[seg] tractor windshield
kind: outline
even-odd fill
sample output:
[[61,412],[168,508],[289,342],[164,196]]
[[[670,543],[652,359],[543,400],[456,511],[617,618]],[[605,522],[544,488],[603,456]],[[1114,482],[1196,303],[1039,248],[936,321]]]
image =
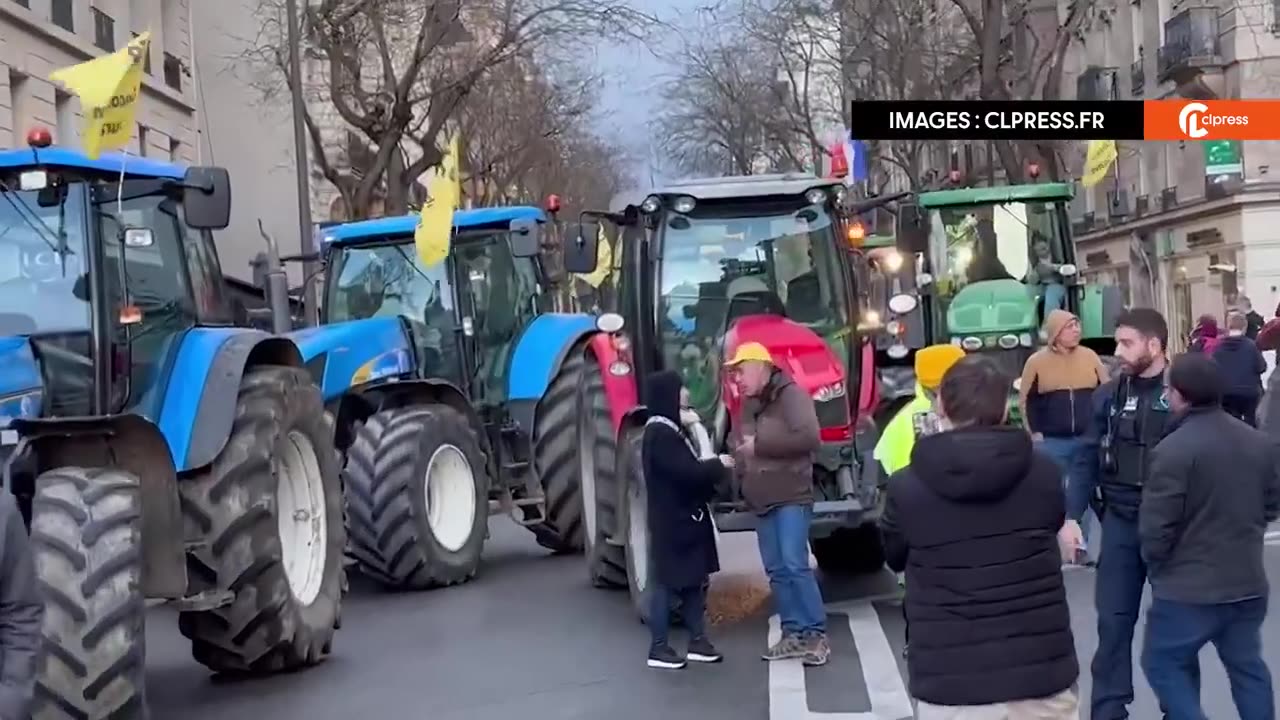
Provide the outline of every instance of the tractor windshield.
[[91,325],[91,312],[85,275],[87,267],[85,248],[83,194],[79,187],[66,192],[0,190],[0,336],[87,332]]
[[403,317],[408,321],[425,369],[433,375],[459,382],[454,315],[454,294],[446,262],[424,267],[411,241],[399,244],[385,244],[345,248],[333,257],[330,277],[337,277],[327,283],[326,321],[333,323],[377,317]]
[[699,208],[691,215],[671,214],[665,218],[660,288],[662,296],[661,334],[666,366],[681,369],[695,406],[705,411],[714,406],[718,391],[721,341],[733,320],[751,314],[776,314],[811,328],[843,356],[843,341],[850,322],[846,275],[832,217],[824,206],[814,205],[761,216],[758,203],[750,208],[739,206]]
[[995,204],[945,207],[930,209],[930,237],[928,265],[934,274],[935,322],[936,336],[962,345],[967,351],[1016,349],[1029,354],[1037,330],[1048,310],[1067,307],[1066,281],[1061,270],[1068,261],[1068,249],[1055,204],[1039,202],[1010,202]]

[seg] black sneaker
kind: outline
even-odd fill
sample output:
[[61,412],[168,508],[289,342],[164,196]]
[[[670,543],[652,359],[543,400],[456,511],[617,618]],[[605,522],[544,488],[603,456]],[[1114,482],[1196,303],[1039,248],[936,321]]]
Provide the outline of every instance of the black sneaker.
[[679,655],[668,645],[664,645],[650,650],[647,663],[649,668],[672,669],[683,669],[686,665],[685,659]]
[[699,638],[690,640],[686,655],[688,661],[704,663],[715,663],[723,661],[723,657],[713,645],[705,638]]

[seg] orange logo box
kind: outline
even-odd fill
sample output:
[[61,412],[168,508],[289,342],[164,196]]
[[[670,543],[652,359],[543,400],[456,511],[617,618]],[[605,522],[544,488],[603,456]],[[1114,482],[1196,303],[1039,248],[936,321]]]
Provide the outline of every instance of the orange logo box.
[[1191,140],[1280,140],[1280,100],[1164,100],[1144,102],[1144,139],[1168,141]]

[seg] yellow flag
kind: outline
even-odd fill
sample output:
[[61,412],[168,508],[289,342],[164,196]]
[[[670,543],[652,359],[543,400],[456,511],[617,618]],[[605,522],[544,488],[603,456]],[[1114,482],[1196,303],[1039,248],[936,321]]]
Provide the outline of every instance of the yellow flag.
[[149,45],[150,32],[144,32],[119,51],[79,64],[54,71],[50,76],[51,80],[61,83],[80,98],[85,124],[82,141],[85,154],[90,158],[97,158],[102,150],[118,149],[127,146],[132,135],[142,79],[144,63]]
[[428,182],[428,198],[422,207],[420,219],[414,233],[415,247],[423,264],[429,266],[440,263],[448,256],[453,222],[453,214],[461,199],[461,185],[458,167],[459,149],[459,138],[454,134],[441,162]]
[[1115,141],[1109,140],[1094,140],[1089,142],[1085,164],[1084,174],[1081,179],[1082,185],[1087,188],[1097,185],[1106,175],[1117,158],[1118,154]]
[[587,274],[576,275],[594,288],[599,288],[611,271],[612,261],[612,250],[602,226],[598,230],[597,243],[597,262],[595,270]]

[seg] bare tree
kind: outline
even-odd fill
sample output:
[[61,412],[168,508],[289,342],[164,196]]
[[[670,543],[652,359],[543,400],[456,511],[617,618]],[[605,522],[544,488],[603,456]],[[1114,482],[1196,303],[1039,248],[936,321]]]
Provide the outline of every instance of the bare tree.
[[[602,35],[644,36],[654,19],[631,8],[624,0],[456,0],[316,0],[304,11],[304,76],[301,81],[309,99],[305,120],[316,168],[339,192],[352,218],[366,217],[380,206],[387,213],[406,212],[410,203],[409,190],[418,177],[441,160],[443,132],[480,81],[495,69],[535,50]],[[261,31],[253,56],[273,72],[261,76],[266,92],[276,92],[298,80],[288,75],[288,49],[285,43],[283,0],[261,0]],[[335,144],[332,131],[336,128],[348,141]]]

